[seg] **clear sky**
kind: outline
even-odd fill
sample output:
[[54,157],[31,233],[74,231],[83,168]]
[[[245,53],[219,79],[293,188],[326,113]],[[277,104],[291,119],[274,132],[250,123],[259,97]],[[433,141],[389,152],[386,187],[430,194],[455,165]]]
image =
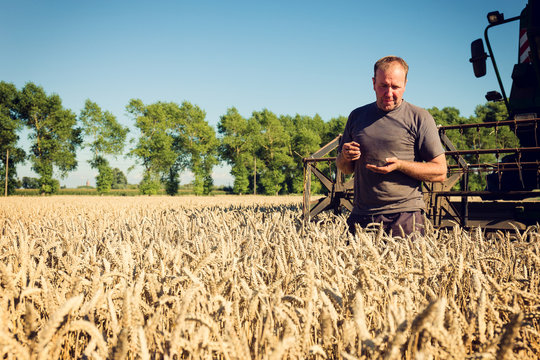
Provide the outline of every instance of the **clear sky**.
[[[122,124],[133,128],[133,120],[125,114],[125,107],[131,98],[140,98],[146,105],[158,101],[191,102],[205,110],[208,122],[216,128],[220,117],[233,105],[246,117],[265,108],[279,115],[319,115],[326,121],[340,115],[347,116],[352,109],[374,100],[371,80],[374,61],[388,54],[402,56],[410,67],[405,100],[422,107],[457,107],[463,116],[472,116],[476,106],[485,102],[484,94],[489,90],[499,90],[490,62],[487,76],[478,80],[474,77],[470,62],[470,41],[483,36],[488,11],[498,10],[508,18],[519,15],[527,0],[401,0],[373,1],[351,0],[271,0],[266,1],[214,0],[173,1],[105,0],[82,1],[70,0],[0,0],[0,80],[13,83],[20,89],[29,81],[41,86],[48,94],[57,93],[63,101],[63,105],[79,114],[87,98],[114,114]],[[496,59],[509,93],[510,75],[518,56],[518,22],[490,29]],[[96,171],[89,168],[87,151],[78,151],[79,169],[60,182],[72,188],[87,182],[94,186]],[[130,183],[137,183],[142,176],[139,168],[126,172],[135,160],[121,157],[111,163],[125,172]],[[233,184],[227,166],[214,169],[214,182],[218,185]],[[35,176],[28,164],[18,167],[18,176]],[[27,133],[22,133],[23,147],[28,148]],[[191,178],[186,174],[180,178],[184,184]]]

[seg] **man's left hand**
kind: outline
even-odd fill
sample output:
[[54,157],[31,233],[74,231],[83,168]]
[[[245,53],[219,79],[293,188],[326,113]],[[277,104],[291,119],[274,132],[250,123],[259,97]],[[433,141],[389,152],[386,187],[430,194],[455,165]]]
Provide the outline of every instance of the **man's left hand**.
[[442,182],[446,180],[447,168],[445,154],[443,153],[429,161],[421,162],[401,160],[395,157],[387,158],[385,159],[386,163],[382,166],[378,166],[370,164],[366,165],[366,168],[374,172],[382,174],[387,174],[393,171],[398,170],[407,175],[413,178],[421,181],[438,182]]
[[396,170],[399,170],[400,166],[400,160],[395,157],[390,157],[392,158],[385,158],[386,164],[382,166],[378,166],[370,164],[366,164],[366,168],[372,171],[377,173],[386,174]]

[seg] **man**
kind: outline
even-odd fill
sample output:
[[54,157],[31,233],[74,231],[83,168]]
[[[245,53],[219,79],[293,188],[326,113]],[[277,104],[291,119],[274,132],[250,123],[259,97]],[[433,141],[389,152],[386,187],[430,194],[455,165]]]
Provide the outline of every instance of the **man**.
[[408,66],[404,60],[395,56],[387,56],[377,61],[374,67],[373,87],[376,94],[376,102],[355,109],[350,113],[338,150],[337,167],[346,174],[354,173],[354,208],[347,222],[351,233],[355,234],[355,224],[365,227],[370,223],[382,223],[385,231],[400,236],[402,232],[406,235],[418,230],[423,234],[424,217],[422,212],[425,207],[420,188],[422,181],[441,182],[445,180],[447,169],[445,155],[434,120],[428,112],[403,100],[403,96],[407,82]]

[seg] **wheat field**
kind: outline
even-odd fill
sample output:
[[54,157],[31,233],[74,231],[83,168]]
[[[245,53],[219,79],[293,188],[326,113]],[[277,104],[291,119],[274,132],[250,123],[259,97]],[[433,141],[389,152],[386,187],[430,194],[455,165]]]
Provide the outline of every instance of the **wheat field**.
[[301,197],[216,196],[212,197],[56,197],[12,197],[0,199],[0,356],[4,359],[425,359],[536,359],[540,357],[540,230],[535,226],[524,232],[499,233],[488,236],[478,229],[473,231],[428,229],[426,236],[404,239],[388,236],[375,228],[360,231],[354,239],[346,231],[345,218],[328,213],[308,225],[301,222]]

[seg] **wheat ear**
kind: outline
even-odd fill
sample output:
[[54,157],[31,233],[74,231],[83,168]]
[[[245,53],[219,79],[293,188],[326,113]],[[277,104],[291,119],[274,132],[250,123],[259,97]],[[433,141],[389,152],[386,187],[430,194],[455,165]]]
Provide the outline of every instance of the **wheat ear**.
[[68,299],[63,306],[54,313],[45,326],[39,335],[37,348],[36,348],[38,359],[44,359],[48,358],[49,348],[51,344],[51,340],[64,321],[65,317],[69,315],[69,313],[77,309],[81,304],[83,300],[83,294],[75,297]]

